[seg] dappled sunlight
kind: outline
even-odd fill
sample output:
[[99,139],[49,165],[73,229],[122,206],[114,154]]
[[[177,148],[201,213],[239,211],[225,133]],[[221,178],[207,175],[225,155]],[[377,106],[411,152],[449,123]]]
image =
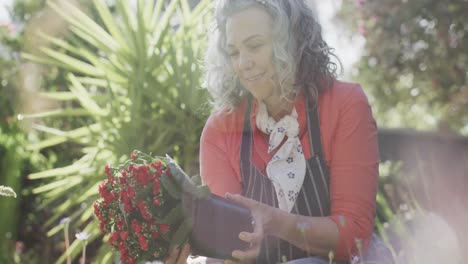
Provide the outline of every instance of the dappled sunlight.
[[[110,236],[99,234],[98,218],[93,215],[93,203],[99,195],[99,182],[105,179],[105,165],[118,165],[132,149],[138,149],[156,155],[171,154],[189,175],[199,174],[199,140],[203,126],[212,108],[211,99],[206,89],[202,89],[204,69],[202,63],[212,16],[212,0],[95,0],[0,0],[0,212],[0,263],[79,262],[110,263],[119,257],[108,245]],[[399,264],[440,263],[463,263],[468,257],[468,114],[467,29],[466,0],[433,1],[430,6],[422,0],[334,1],[306,0],[314,5],[314,14],[322,24],[322,35],[344,66],[344,72],[338,79],[359,83],[365,93],[377,124],[380,153],[379,191],[376,198],[376,219],[374,232],[389,247]],[[202,257],[188,258],[187,263],[217,263],[221,261]],[[311,227],[300,223],[296,228],[304,235]],[[341,227],[347,224],[344,215],[338,217]],[[365,240],[356,239],[360,251]],[[330,250],[328,257],[332,261],[336,254]]]
[[401,263],[423,263],[427,264],[450,263],[462,263],[463,254],[457,234],[457,229],[452,226],[441,216],[431,212],[419,213],[409,219],[406,216],[402,216],[403,219],[394,219],[391,221],[398,221],[407,223],[410,227],[406,230],[408,237],[402,241],[402,249],[396,252],[397,258]]
[[395,213],[387,215],[389,223],[384,225],[390,242],[394,247],[395,254],[414,263],[418,263],[419,259],[431,259],[436,262],[421,261],[421,263],[442,263],[434,260],[444,259],[449,255],[455,262],[443,262],[447,263],[457,263],[456,259],[465,258],[467,253],[468,221],[468,213],[465,208],[467,199],[466,190],[468,167],[467,139],[451,134],[389,130],[382,130],[380,143],[382,158],[385,161],[381,167],[381,173],[382,191]]

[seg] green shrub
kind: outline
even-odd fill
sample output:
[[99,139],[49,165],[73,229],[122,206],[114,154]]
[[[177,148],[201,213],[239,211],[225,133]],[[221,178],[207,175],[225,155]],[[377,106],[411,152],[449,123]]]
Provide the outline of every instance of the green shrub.
[[[40,141],[29,143],[29,151],[40,151],[65,144],[74,153],[78,153],[73,164],[31,174],[27,178],[43,183],[32,191],[40,195],[43,205],[53,209],[53,213],[45,224],[50,227],[49,236],[54,235],[64,227],[57,224],[60,218],[68,216],[72,219],[71,226],[91,234],[90,243],[102,237],[93,216],[92,203],[97,197],[97,186],[104,177],[104,165],[115,164],[122,160],[134,149],[161,155],[167,153],[176,158],[185,170],[194,175],[198,168],[198,140],[207,115],[207,93],[200,89],[201,71],[199,62],[204,48],[210,1],[202,1],[192,10],[186,0],[162,1],[139,1],[135,11],[124,1],[116,1],[115,14],[101,0],[94,0],[94,9],[99,16],[94,19],[70,4],[65,4],[69,15],[65,15],[63,10],[51,2],[50,6],[67,20],[72,35],[65,40],[43,35],[53,47],[41,47],[41,55],[23,54],[23,58],[67,71],[68,85],[64,91],[44,92],[41,96],[58,101],[62,108],[42,113],[25,113],[23,118],[39,118],[43,122],[36,122],[32,127],[41,132]],[[53,126],[53,120],[59,120],[65,117],[77,119],[76,126],[67,129]],[[75,240],[67,253],[57,261],[62,263],[69,252],[74,258],[79,255],[81,248],[80,242]],[[106,243],[99,251],[97,261],[109,261],[113,255]]]

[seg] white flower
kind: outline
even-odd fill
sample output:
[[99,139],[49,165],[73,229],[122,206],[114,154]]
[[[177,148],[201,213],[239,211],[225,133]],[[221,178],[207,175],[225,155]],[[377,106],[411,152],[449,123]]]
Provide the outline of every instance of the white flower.
[[16,198],[17,196],[16,194],[11,187],[7,187],[7,186],[0,185],[0,196],[11,196]]
[[60,221],[60,224],[65,224],[70,222],[72,220],[68,217],[64,217],[66,218],[62,218]]
[[91,235],[91,234],[85,232],[81,232],[79,233],[78,233],[75,235],[77,239],[82,240],[80,241],[84,241],[88,239]]

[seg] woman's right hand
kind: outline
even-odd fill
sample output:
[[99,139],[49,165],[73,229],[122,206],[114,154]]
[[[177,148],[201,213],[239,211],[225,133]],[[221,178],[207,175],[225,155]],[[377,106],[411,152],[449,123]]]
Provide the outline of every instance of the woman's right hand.
[[270,210],[268,206],[264,204],[246,197],[236,194],[226,193],[225,197],[230,200],[246,207],[251,211],[252,216],[254,220],[254,229],[252,232],[248,232],[244,231],[239,234],[239,239],[250,244],[250,248],[244,251],[238,250],[234,250],[231,255],[236,259],[238,259],[240,263],[252,263],[259,256],[264,235],[264,227],[266,224],[267,219],[270,219]]
[[164,263],[167,264],[185,264],[187,263],[187,259],[191,252],[191,248],[190,244],[187,243],[183,246],[170,249],[169,254],[167,258]]

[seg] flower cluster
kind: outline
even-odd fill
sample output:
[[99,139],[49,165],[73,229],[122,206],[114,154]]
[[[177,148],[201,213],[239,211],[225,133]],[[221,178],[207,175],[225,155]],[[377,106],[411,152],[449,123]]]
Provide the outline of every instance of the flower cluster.
[[[182,225],[183,219],[181,211],[180,189],[173,177],[173,173],[182,173],[179,171],[175,172],[171,171],[169,164],[172,160],[165,158],[151,156],[138,151],[133,151],[128,160],[121,165],[115,167],[105,166],[106,179],[99,186],[99,194],[101,198],[94,203],[94,212],[99,220],[99,227],[102,233],[109,236],[109,242],[112,248],[119,251],[123,263],[134,263],[144,260],[161,260],[167,255],[168,249],[173,243],[178,244],[182,241],[173,241],[173,236]],[[185,240],[188,236],[188,232],[183,232],[179,239]]]

